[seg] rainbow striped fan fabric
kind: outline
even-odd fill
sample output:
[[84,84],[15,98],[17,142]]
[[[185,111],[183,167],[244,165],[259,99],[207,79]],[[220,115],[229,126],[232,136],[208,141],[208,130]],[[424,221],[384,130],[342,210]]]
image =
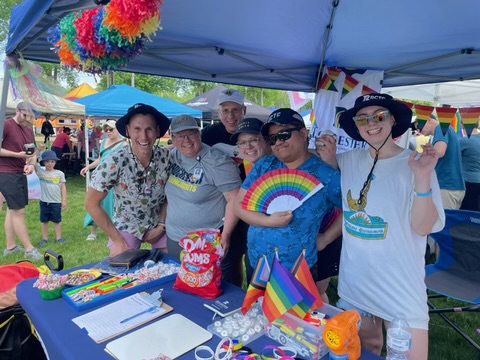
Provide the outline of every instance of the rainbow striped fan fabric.
[[267,172],[256,180],[247,191],[242,201],[242,208],[247,210],[261,212],[268,214],[280,211],[290,210],[294,210],[301,206],[306,200],[323,188],[323,184],[317,179],[311,175],[301,170],[295,169],[282,168]]

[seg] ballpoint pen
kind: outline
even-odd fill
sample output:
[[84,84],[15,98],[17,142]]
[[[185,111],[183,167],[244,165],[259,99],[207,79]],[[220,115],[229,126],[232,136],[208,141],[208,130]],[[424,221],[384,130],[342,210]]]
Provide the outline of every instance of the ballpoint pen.
[[122,320],[119,322],[122,324],[131,320],[137,317],[146,313],[147,313],[151,312],[157,308],[159,307],[155,305],[153,305],[147,309],[140,312]]

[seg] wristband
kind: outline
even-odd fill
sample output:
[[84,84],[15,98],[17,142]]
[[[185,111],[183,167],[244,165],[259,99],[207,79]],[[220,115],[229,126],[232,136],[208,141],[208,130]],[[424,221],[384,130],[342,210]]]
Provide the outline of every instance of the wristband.
[[[203,345],[198,347],[195,350],[195,359],[198,360],[214,360],[214,353],[212,349],[208,346]],[[201,356],[197,353],[200,352],[200,351],[209,353],[208,354],[208,356]]]
[[418,192],[414,191],[414,195],[418,197],[427,197],[432,195],[432,191],[430,188],[430,191],[426,192]]

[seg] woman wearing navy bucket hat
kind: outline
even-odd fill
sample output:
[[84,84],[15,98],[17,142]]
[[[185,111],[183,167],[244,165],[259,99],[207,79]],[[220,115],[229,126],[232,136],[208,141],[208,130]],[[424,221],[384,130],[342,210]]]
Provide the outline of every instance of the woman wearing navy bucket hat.
[[[150,243],[154,249],[166,249],[165,224],[165,195],[164,188],[170,172],[169,152],[166,148],[156,145],[156,141],[165,134],[170,126],[170,122],[166,116],[150,105],[138,103],[129,108],[127,114],[118,120],[115,125],[119,133],[128,139],[128,145],[102,158],[91,178],[85,201],[85,207],[95,223],[106,233],[109,239],[110,256],[114,256],[130,248],[139,248],[142,242]],[[114,211],[112,221],[101,205],[101,201],[105,198],[110,189],[113,189],[114,201]]]
[[356,99],[354,107],[341,113],[339,120],[340,125],[351,138],[370,144],[369,149],[357,149],[336,155],[335,139],[329,135],[321,136],[322,146],[317,146],[317,151],[323,160],[340,169],[341,173],[343,217],[343,240],[340,265],[338,290],[340,299],[337,305],[345,309],[356,309],[363,318],[359,334],[363,346],[379,355],[383,345],[382,324],[386,325],[400,315],[406,318],[412,330],[410,358],[424,360],[428,358],[428,311],[426,290],[424,279],[426,236],[443,228],[445,219],[438,183],[434,169],[439,156],[430,144],[424,145],[422,154],[398,146],[394,140],[410,128],[412,112],[406,105],[386,94],[375,93],[361,96]]

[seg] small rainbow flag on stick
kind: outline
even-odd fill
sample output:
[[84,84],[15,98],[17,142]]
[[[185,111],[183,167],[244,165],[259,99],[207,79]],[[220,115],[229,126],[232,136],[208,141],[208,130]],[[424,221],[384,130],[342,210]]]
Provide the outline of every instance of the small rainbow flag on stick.
[[461,119],[466,132],[469,138],[471,134],[476,125],[479,120],[480,112],[480,107],[472,107],[470,108],[460,108]]
[[245,315],[258,298],[264,295],[266,286],[270,275],[270,268],[268,264],[266,256],[264,254],[258,261],[253,275],[249,285],[241,308],[241,312]]
[[274,257],[272,268],[269,280],[267,284],[262,307],[265,316],[270,323],[285,313],[295,305],[299,303],[303,298],[301,294],[294,284],[295,279],[291,272],[289,271]]
[[309,292],[314,296],[315,300],[312,306],[315,309],[321,307],[323,304],[323,302],[318,291],[315,281],[313,278],[306,260],[305,257],[305,249],[299,255],[291,270],[292,273]]
[[444,134],[445,134],[447,130],[455,116],[455,114],[457,110],[456,108],[446,107],[436,107],[436,111],[439,123],[441,127],[443,135]]
[[430,117],[434,109],[434,107],[425,105],[415,104],[415,112],[416,112],[418,127],[420,131],[424,126]]

